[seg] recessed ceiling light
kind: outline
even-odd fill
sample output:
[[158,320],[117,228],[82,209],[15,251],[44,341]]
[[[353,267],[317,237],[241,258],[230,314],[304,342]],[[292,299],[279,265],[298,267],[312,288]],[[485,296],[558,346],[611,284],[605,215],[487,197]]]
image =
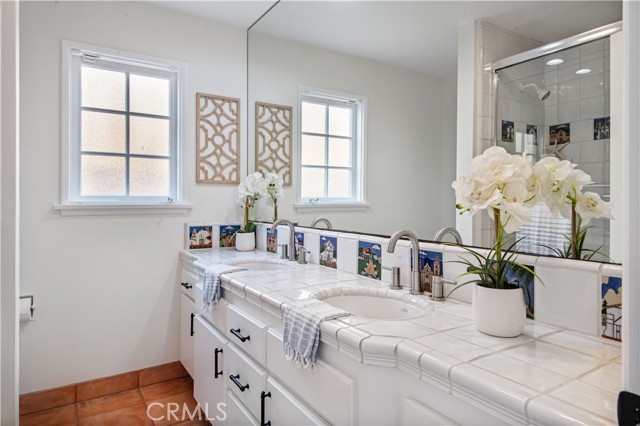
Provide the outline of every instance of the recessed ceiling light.
[[548,61],[547,60],[547,65],[553,66],[551,65],[556,65],[560,64],[564,62],[563,59],[557,58],[556,59],[552,59]]
[[583,68],[576,71],[575,73],[579,75],[587,74],[591,72],[591,70],[587,68]]

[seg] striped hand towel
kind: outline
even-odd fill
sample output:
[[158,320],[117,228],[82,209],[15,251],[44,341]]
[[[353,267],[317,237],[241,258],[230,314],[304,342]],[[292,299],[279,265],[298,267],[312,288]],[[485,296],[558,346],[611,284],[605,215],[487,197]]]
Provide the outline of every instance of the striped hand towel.
[[299,368],[312,368],[316,360],[316,353],[320,340],[320,325],[322,321],[351,315],[351,314],[317,299],[305,299],[285,304],[284,321],[283,350],[285,359],[294,363]]
[[217,264],[206,267],[204,275],[203,290],[203,302],[202,309],[206,312],[210,312],[214,307],[217,308],[221,295],[221,275],[223,274],[247,270],[246,268],[236,267],[225,264]]

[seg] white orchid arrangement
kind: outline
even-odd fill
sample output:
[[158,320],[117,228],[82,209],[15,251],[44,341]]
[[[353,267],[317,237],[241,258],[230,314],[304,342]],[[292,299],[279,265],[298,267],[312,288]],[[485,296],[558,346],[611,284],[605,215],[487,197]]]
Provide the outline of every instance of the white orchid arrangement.
[[568,257],[581,258],[581,251],[590,252],[592,257],[597,251],[586,250],[582,247],[587,228],[582,228],[593,218],[606,217],[611,218],[612,204],[602,200],[598,194],[591,192],[582,192],[583,186],[592,183],[591,177],[568,161],[550,157],[544,158],[533,165],[530,157],[510,154],[500,147],[492,147],[473,159],[469,176],[460,176],[452,185],[456,193],[460,214],[467,212],[473,215],[479,211],[486,210],[495,223],[496,233],[495,260],[499,263],[502,259],[501,254],[505,233],[512,233],[520,229],[522,225],[530,222],[531,214],[531,207],[543,201],[553,213],[559,213],[565,217],[572,219],[571,245],[568,250],[558,251],[557,254],[565,253]]
[[589,260],[598,253],[602,246],[595,250],[588,249],[584,247],[589,220],[596,218],[613,218],[612,213],[613,204],[602,200],[599,194],[592,192],[581,192],[584,186],[592,183],[591,177],[582,170],[576,169],[576,165],[566,160],[560,160],[555,157],[546,157],[536,163],[533,169],[534,185],[538,186],[539,197],[554,214],[560,214],[564,217],[571,220],[571,236],[567,238],[570,244],[562,249],[545,246],[561,257],[571,257],[577,259]]
[[267,184],[267,193],[270,197],[267,200],[267,204],[273,206],[274,210],[274,221],[278,221],[278,201],[282,198],[283,194],[283,180],[278,174],[270,172],[266,174],[265,180]]
[[244,208],[244,221],[243,226],[239,232],[246,233],[255,232],[255,224],[249,220],[249,209],[254,206],[259,199],[267,195],[267,189],[268,185],[261,173],[257,172],[248,175],[238,186],[238,190],[236,198],[238,204]]

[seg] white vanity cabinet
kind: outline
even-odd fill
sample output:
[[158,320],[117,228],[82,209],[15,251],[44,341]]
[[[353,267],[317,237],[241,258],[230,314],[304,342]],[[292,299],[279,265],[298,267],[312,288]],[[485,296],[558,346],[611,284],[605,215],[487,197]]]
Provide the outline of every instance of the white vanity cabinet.
[[194,322],[196,314],[194,301],[185,294],[181,294],[180,325],[180,360],[189,374],[194,378]]
[[312,425],[324,425],[328,424],[325,420],[320,417],[312,410],[291,394],[281,385],[270,376],[267,381],[267,389],[262,398],[263,409],[261,411],[264,415],[264,419],[261,419],[263,425],[268,422],[273,425],[289,425],[293,426]]
[[214,424],[225,424],[220,419],[224,410],[220,404],[224,404],[226,400],[227,387],[225,378],[226,368],[225,359],[228,342],[224,336],[199,315],[194,320],[194,397],[209,419],[215,419]]

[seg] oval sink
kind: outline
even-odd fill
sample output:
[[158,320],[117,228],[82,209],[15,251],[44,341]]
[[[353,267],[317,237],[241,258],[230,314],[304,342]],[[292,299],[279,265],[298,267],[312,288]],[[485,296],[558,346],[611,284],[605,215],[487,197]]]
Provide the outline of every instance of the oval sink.
[[240,263],[233,265],[235,266],[245,268],[251,271],[283,271],[288,269],[288,266],[284,264],[269,262],[246,262],[244,263]]
[[426,314],[425,310],[412,304],[399,300],[390,298],[364,295],[341,295],[339,296],[333,296],[323,299],[323,301],[333,306],[344,310],[362,318],[380,320],[393,320],[410,319],[420,317]]

